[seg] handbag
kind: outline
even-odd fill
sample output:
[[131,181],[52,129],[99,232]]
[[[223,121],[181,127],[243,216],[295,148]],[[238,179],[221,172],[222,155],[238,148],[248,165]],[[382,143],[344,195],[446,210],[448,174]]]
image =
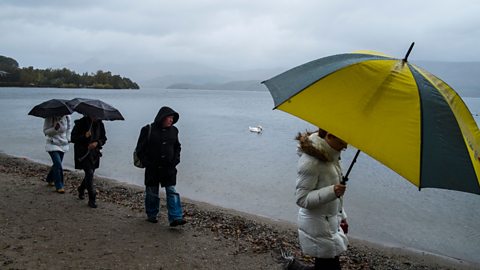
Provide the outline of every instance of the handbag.
[[[138,156],[136,149],[135,149],[133,153],[133,163],[135,167],[141,168],[145,168],[145,167],[142,163]],[[148,128],[147,145],[148,143],[150,138],[151,130],[151,126],[149,123]]]

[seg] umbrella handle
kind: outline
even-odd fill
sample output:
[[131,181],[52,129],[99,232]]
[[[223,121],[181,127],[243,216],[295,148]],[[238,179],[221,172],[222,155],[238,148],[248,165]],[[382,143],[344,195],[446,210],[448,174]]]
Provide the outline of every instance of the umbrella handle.
[[85,155],[77,159],[80,161],[81,163],[90,153],[90,148]]
[[351,163],[347,171],[346,175],[342,177],[341,185],[342,183],[344,186],[349,179],[348,177],[353,167],[353,166],[357,159],[361,151],[359,150],[358,149],[354,157],[354,158]]

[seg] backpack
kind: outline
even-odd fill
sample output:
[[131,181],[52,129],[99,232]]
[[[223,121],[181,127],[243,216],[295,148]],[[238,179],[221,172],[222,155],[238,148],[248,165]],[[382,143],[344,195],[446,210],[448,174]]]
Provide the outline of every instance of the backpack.
[[[133,163],[135,167],[141,168],[145,168],[145,167],[142,163],[137,154],[136,148],[133,153]],[[147,145],[150,138],[151,130],[151,126],[149,123],[148,128]]]

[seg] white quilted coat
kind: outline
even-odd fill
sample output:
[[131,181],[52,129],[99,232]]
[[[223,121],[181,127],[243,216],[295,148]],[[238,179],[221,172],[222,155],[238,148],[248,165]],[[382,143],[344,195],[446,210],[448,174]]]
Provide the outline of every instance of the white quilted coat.
[[300,207],[298,215],[298,229],[300,245],[304,254],[314,257],[323,258],[332,258],[347,250],[348,240],[346,236],[339,225],[342,219],[346,219],[346,215],[343,209],[343,202],[341,198],[337,198],[334,192],[334,185],[340,183],[342,176],[339,161],[340,152],[330,147],[326,142],[315,133],[309,135],[307,141],[311,143],[309,146],[319,150],[320,155],[314,156],[304,153],[305,149],[299,148],[301,155],[297,165],[298,173],[296,185],[296,202]]
[[[69,148],[70,135],[73,127],[71,121],[70,115],[66,115],[59,117],[53,117],[45,118],[43,129],[43,131],[46,137],[46,143],[45,150],[48,152],[52,151],[56,151],[67,152]],[[57,122],[59,128],[55,129]]]

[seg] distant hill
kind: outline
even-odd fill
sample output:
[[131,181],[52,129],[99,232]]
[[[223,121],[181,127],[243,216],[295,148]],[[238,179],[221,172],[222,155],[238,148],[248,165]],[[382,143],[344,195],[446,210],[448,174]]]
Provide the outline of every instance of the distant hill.
[[181,83],[173,84],[167,87],[167,89],[195,89],[216,90],[236,90],[259,91],[265,91],[268,89],[260,83],[262,82],[258,80],[248,80],[246,81],[232,81],[224,83],[213,83],[197,84]]
[[238,85],[234,88],[237,89],[242,85],[247,88],[252,88],[251,83],[256,84],[286,70],[286,68],[281,68],[261,69],[249,70],[233,71],[216,69],[203,66],[200,68],[187,70],[176,67],[168,68],[164,67],[158,76],[140,81],[141,87],[166,88],[174,88],[178,86],[182,88],[201,89],[205,89],[205,85],[212,85],[215,89],[219,89],[220,85],[227,84],[226,87],[232,87],[227,85],[231,83]]
[[3,56],[0,55],[0,71],[2,71],[6,73],[10,73],[19,68],[19,64],[18,63],[15,59]]
[[[127,61],[111,62],[104,62],[100,59],[92,59],[83,63],[66,63],[65,66],[69,66],[76,70],[88,70],[92,67],[101,67],[110,69],[123,74],[129,74],[129,76],[137,78],[138,82],[142,87],[149,88],[179,88],[202,89],[208,88],[219,89],[238,89],[242,90],[257,89],[266,89],[260,82],[270,78],[287,70],[295,66],[287,66],[271,68],[248,69],[240,70],[229,70],[224,67],[219,66],[215,67],[204,65],[198,63],[171,61],[167,62],[159,61],[148,61],[136,62],[135,58]],[[449,62],[412,60],[412,63],[424,68],[442,79],[454,88],[461,96],[468,97],[480,97],[480,62]]]
[[[223,90],[249,90],[258,91],[267,90],[265,86],[261,84],[261,81],[268,79],[273,76],[287,70],[287,68],[283,69],[278,68],[269,70],[261,70],[253,72],[244,71],[243,73],[229,73],[231,74],[224,73],[216,77],[211,73],[204,76],[197,74],[193,76],[184,75],[180,76],[163,77],[163,79],[158,78],[156,82],[171,83],[161,86],[170,89],[200,89]],[[463,97],[480,97],[480,62],[446,62],[424,61],[416,61],[414,64],[427,70],[443,80],[452,87]],[[242,79],[231,79],[237,75]],[[249,79],[244,77],[246,76],[256,77]]]

